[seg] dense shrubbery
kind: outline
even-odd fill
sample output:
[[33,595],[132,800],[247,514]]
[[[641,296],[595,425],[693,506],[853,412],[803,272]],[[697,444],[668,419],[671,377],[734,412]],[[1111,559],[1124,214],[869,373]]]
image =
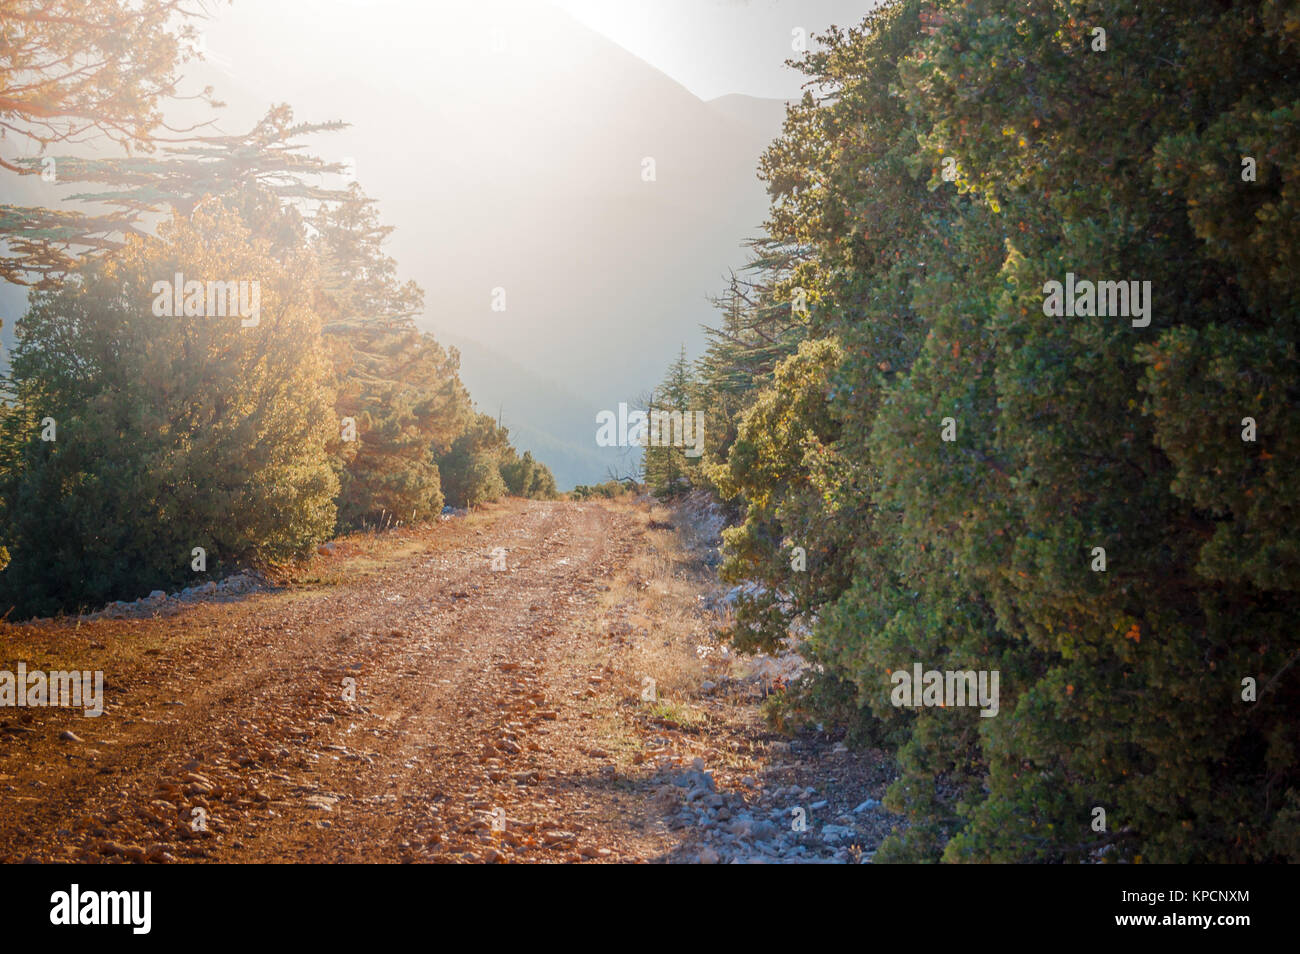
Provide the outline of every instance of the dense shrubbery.
[[[209,571],[251,560],[281,560],[301,553],[333,530],[338,481],[325,449],[336,431],[327,359],[312,306],[311,261],[305,255],[279,260],[250,236],[235,214],[211,203],[188,220],[177,218],[162,229],[162,241],[133,241],[121,254],[92,264],[56,290],[37,292],[22,323],[11,366],[16,400],[4,415],[0,480],[5,541],[14,559],[0,577],[0,601],[30,614],[139,595],[141,589],[193,580],[192,549],[205,548]],[[214,274],[246,276],[261,283],[261,324],[245,330],[239,318],[157,317],[151,309],[153,281],[200,265]]]
[[[718,410],[705,475],[743,514],[726,536],[724,575],[765,584],[739,611],[732,637],[744,648],[770,647],[798,621],[813,627],[806,649],[824,668],[827,684],[802,696],[843,715],[846,688],[877,727],[867,735],[897,741],[900,776],[886,801],[911,823],[876,856],[880,859],[1219,861],[1300,860],[1300,640],[1300,524],[1297,520],[1300,285],[1297,24],[1288,4],[992,1],[928,3],[892,2],[851,31],[834,31],[801,64],[816,89],[790,109],[784,132],[762,160],[773,203],[755,279],[730,305],[695,378],[704,404]],[[1000,714],[982,719],[975,708],[895,708],[889,675],[919,662],[927,669],[1000,671]],[[1070,272],[1082,279],[1151,281],[1152,319],[1045,315],[1045,284]],[[1256,680],[1259,701],[1242,701],[1245,678]],[[1095,807],[1107,810],[1106,831],[1093,830]],[[1247,155],[1258,165],[1254,182],[1242,175]],[[1255,440],[1242,440],[1245,417],[1254,420]]]
[[597,498],[614,499],[636,490],[636,486],[617,480],[610,480],[601,484],[593,485],[578,485],[568,494],[572,499],[581,500]]
[[531,452],[525,451],[521,458],[513,448],[507,447],[504,452],[500,464],[500,472],[508,493],[515,496],[537,499],[554,499],[558,497],[555,479],[547,467],[533,458]]
[[504,496],[507,489],[501,471],[501,462],[507,446],[507,436],[490,415],[478,414],[471,425],[453,441],[448,453],[439,459],[444,489],[450,504],[459,507],[472,507]]
[[[552,474],[527,453],[521,459],[492,419],[476,414],[458,375],[458,358],[412,324],[423,305],[420,288],[395,281],[395,264],[380,248],[386,234],[360,190],[328,195],[308,221],[293,204],[257,184],[232,182],[219,197],[188,191],[212,186],[211,169],[176,160],[153,171],[171,193],[172,217],[155,238],[135,237],[107,254],[88,258],[61,279],[47,278],[20,324],[0,413],[0,606],[21,616],[77,609],[186,584],[240,565],[295,559],[338,530],[431,518],[445,504],[474,505],[506,494],[555,497]],[[154,282],[170,283],[178,272],[188,280],[255,282],[260,290],[260,319],[246,327],[240,314],[204,315],[204,307],[156,314]],[[286,111],[274,111],[257,133],[258,143],[276,145],[298,133]],[[283,160],[248,149],[233,168]]]

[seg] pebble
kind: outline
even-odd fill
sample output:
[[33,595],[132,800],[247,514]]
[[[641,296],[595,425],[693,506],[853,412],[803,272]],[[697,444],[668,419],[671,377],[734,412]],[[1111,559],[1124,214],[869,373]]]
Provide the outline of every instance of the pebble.
[[[867,843],[856,827],[854,816],[841,811],[834,823],[815,828],[809,816],[807,829],[795,832],[791,826],[790,807],[802,803],[808,812],[828,809],[830,799],[809,800],[817,790],[799,785],[763,787],[752,775],[743,777],[738,788],[721,790],[701,759],[695,758],[688,769],[665,768],[659,794],[677,805],[667,808],[664,823],[672,830],[688,829],[687,844],[694,842],[695,854],[684,859],[704,864],[737,863],[850,863],[850,845]],[[878,807],[876,800],[868,800],[863,806]]]

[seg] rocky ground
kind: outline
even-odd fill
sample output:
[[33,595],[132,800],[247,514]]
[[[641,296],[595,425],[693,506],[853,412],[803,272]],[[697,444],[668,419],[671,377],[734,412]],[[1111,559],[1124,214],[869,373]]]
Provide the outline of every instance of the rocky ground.
[[58,708],[0,708],[0,861],[144,862],[865,862],[896,821],[879,806],[892,766],[880,752],[850,752],[827,732],[781,737],[764,727],[757,705],[774,672],[787,672],[797,659],[737,660],[712,636],[727,602],[709,581],[717,515],[698,509],[669,513],[642,502],[507,502],[435,525],[346,538],[290,573],[150,599],[78,619],[0,625],[0,668],[103,670],[106,708],[98,719]]

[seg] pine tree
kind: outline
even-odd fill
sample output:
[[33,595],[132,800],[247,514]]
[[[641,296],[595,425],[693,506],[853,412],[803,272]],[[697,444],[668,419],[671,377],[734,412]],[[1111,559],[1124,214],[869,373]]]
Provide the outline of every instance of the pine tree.
[[431,336],[418,332],[412,319],[423,310],[423,292],[414,282],[398,283],[395,262],[381,248],[391,229],[380,225],[372,202],[355,185],[343,202],[322,206],[313,219],[313,248],[322,264],[324,328],[339,378],[336,409],[341,420],[350,424],[336,446],[341,476],[339,523],[345,529],[378,522],[385,513],[399,515],[401,520],[428,519],[441,511],[444,500],[436,457],[449,451],[453,440],[470,426],[472,411],[468,395],[458,377],[458,356],[443,349]]
[[684,445],[688,438],[695,438],[695,416],[700,410],[694,401],[695,387],[692,368],[683,345],[678,358],[670,367],[662,384],[652,395],[647,408],[648,425],[644,445],[644,480],[656,496],[673,497],[688,490],[699,471],[699,457],[687,457],[688,448]]

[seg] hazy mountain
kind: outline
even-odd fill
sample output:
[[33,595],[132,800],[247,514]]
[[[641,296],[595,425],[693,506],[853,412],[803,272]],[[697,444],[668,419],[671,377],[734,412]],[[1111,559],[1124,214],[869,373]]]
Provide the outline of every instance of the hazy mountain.
[[[228,71],[208,80],[250,120],[273,100],[288,100],[303,119],[343,118],[354,125],[342,133],[319,137],[310,148],[328,158],[354,157],[358,179],[396,230],[389,247],[403,271],[427,289],[426,327],[450,341],[457,335],[479,344],[464,349],[464,373],[472,394],[485,410],[505,403],[514,433],[562,447],[580,435],[594,453],[594,410],[632,401],[655,385],[684,342],[693,354],[703,345],[699,324],[716,320],[707,298],[723,290],[728,269],[744,262],[741,242],[757,233],[766,213],[766,196],[754,172],[761,151],[781,127],[782,103],[731,95],[704,102],[672,79],[560,11],[540,5],[484,1],[469,10],[434,8],[423,23],[411,23],[408,10],[380,3],[366,6],[347,34],[332,28],[344,0],[322,0],[317,17],[299,18],[271,5],[235,7],[208,34],[209,53]],[[539,387],[549,381],[580,398],[580,406],[559,395],[522,395],[509,385],[521,377],[478,366],[502,355]],[[329,66],[315,71],[270,55],[288,32]],[[576,455],[556,464],[582,482],[603,479],[607,467],[595,464],[583,474]],[[491,310],[495,288],[505,291],[505,312]],[[654,160],[654,181],[643,180],[646,158]]]
[[[706,103],[664,74],[554,7],[497,0],[419,10],[384,3],[318,0],[309,17],[296,5],[242,3],[216,11],[203,39],[208,59],[188,72],[194,86],[209,84],[228,105],[217,122],[223,132],[249,128],[273,102],[289,102],[301,121],[344,119],[352,127],[308,141],[306,148],[327,160],[354,159],[358,180],[396,230],[388,247],[402,272],[426,289],[424,327],[450,342],[467,339],[462,366],[472,395],[485,411],[507,404],[507,423],[544,461],[552,448],[561,485],[605,479],[606,466],[594,445],[594,411],[634,401],[655,386],[683,343],[691,354],[702,349],[701,323],[716,321],[707,299],[724,289],[728,269],[744,263],[743,241],[759,232],[767,200],[754,172],[760,152],[780,128],[780,102],[728,95]],[[505,290],[505,312],[491,310],[495,288]],[[173,116],[195,117],[192,107],[180,107]],[[652,158],[654,181],[642,178]]]

